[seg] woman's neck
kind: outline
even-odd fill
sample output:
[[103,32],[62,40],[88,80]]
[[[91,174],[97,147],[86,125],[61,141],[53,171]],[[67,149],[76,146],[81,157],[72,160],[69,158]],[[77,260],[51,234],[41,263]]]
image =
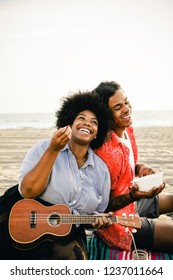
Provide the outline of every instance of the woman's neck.
[[70,150],[71,150],[75,157],[79,168],[83,166],[87,159],[88,155],[88,146],[77,145],[72,143],[69,143]]

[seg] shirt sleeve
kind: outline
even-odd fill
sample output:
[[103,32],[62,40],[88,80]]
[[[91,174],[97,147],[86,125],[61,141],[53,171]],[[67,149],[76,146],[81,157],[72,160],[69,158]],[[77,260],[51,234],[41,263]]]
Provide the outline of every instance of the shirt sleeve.
[[27,153],[22,163],[21,167],[19,171],[19,186],[18,188],[21,195],[21,182],[24,177],[37,163],[40,159],[43,154],[48,146],[48,141],[42,140],[32,146],[31,148]]

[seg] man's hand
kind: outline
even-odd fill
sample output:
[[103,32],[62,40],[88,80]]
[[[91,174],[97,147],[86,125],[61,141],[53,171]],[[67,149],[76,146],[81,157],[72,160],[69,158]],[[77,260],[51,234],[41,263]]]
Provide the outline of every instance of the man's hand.
[[145,164],[137,164],[135,168],[135,175],[141,177],[152,174],[156,173],[151,167]]
[[162,182],[164,183],[158,186],[159,187],[154,187],[152,188],[148,191],[139,191],[139,188],[137,184],[136,183],[132,186],[129,188],[131,192],[133,197],[137,199],[143,198],[148,199],[153,197],[157,195],[162,192],[163,189],[165,188],[166,182]]

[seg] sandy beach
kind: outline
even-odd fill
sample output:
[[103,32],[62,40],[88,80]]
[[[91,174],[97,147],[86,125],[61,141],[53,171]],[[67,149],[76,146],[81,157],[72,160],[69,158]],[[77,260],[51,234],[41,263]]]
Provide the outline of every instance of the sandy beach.
[[[55,129],[54,128],[46,129],[40,129],[29,128],[25,129],[1,129],[0,132],[0,192],[1,195],[8,188],[14,185],[18,182],[18,176],[20,167],[23,159],[26,153],[31,146],[36,142],[41,139],[50,137]],[[165,127],[161,128],[156,127],[154,128],[135,128],[135,132],[137,140],[139,151],[139,161],[146,163],[150,165],[157,170],[165,172],[164,177],[167,182],[166,186],[165,191],[173,192],[173,127],[169,128]]]

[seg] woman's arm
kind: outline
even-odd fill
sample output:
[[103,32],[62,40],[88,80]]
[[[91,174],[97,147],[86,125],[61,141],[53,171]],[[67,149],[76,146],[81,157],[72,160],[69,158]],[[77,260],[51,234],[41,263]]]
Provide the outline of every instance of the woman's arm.
[[53,166],[60,150],[66,145],[70,138],[71,134],[71,128],[69,127],[63,127],[65,128],[61,128],[55,132],[51,140],[49,147],[47,148],[38,162],[24,177],[21,182],[21,192],[24,198],[33,198],[38,196],[42,194],[46,188],[48,183],[49,177],[51,173],[52,169]]
[[38,162],[24,177],[21,183],[21,192],[24,198],[33,198],[38,196],[42,193],[43,193],[47,185],[48,181],[52,168],[57,156],[58,156],[58,152],[53,152],[48,148]]

